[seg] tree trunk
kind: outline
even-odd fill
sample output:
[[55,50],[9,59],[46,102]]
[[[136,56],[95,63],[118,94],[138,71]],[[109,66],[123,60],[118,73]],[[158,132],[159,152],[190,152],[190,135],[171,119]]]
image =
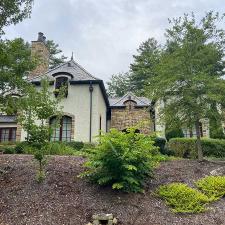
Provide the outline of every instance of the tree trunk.
[[200,128],[200,124],[199,120],[196,120],[195,124],[196,132],[197,139],[196,143],[198,156],[198,161],[203,161],[203,153],[201,143],[201,139]]

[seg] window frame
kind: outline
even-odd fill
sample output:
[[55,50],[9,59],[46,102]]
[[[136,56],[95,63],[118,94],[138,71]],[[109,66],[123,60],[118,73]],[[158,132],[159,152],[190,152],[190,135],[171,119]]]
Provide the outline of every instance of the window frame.
[[[9,142],[16,142],[16,139],[17,127],[0,127],[0,143]],[[5,141],[5,139],[3,142],[2,137],[3,130],[9,130],[8,136],[8,140]],[[14,136],[13,134],[14,132]]]

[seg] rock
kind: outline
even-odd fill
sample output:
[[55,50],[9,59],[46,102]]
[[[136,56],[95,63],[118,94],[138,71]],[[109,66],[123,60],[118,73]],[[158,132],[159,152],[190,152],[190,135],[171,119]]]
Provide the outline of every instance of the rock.
[[114,223],[112,224],[117,224],[118,222],[118,221],[115,217],[112,222]]

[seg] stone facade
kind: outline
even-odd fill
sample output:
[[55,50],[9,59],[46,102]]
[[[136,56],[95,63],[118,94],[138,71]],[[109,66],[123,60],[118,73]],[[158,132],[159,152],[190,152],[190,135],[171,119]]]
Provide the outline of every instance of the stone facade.
[[152,123],[150,115],[149,107],[137,107],[136,102],[131,100],[127,100],[129,101],[124,102],[124,107],[112,108],[111,111],[111,128],[115,128],[122,131],[127,129],[129,127],[136,126],[140,127],[140,133],[147,134],[148,134],[154,131],[153,123]]
[[[43,36],[42,36],[37,39],[39,40],[35,41],[32,41],[31,52],[32,57],[34,57],[38,59],[38,64],[36,68],[29,74],[29,77],[30,79],[38,75],[43,74],[47,72],[49,68],[49,55],[50,57],[49,51],[45,43],[45,40]],[[39,35],[40,37],[40,34],[43,35],[42,33],[39,33]]]

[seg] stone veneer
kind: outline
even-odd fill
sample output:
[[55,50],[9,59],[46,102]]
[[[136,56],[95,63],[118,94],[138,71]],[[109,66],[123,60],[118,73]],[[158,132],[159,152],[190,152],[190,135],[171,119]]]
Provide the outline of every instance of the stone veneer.
[[134,126],[139,125],[140,129],[140,133],[147,134],[148,134],[154,131],[153,124],[151,121],[150,116],[149,108],[147,107],[136,107],[136,103],[131,100],[129,100],[124,103],[124,107],[112,108],[111,111],[111,128],[115,128],[121,131],[130,127]]
[[49,52],[47,47],[45,43],[41,41],[32,41],[31,53],[32,57],[37,57],[39,61],[40,60],[36,68],[29,74],[29,78],[32,78],[38,75],[43,74],[48,71],[49,67]]

